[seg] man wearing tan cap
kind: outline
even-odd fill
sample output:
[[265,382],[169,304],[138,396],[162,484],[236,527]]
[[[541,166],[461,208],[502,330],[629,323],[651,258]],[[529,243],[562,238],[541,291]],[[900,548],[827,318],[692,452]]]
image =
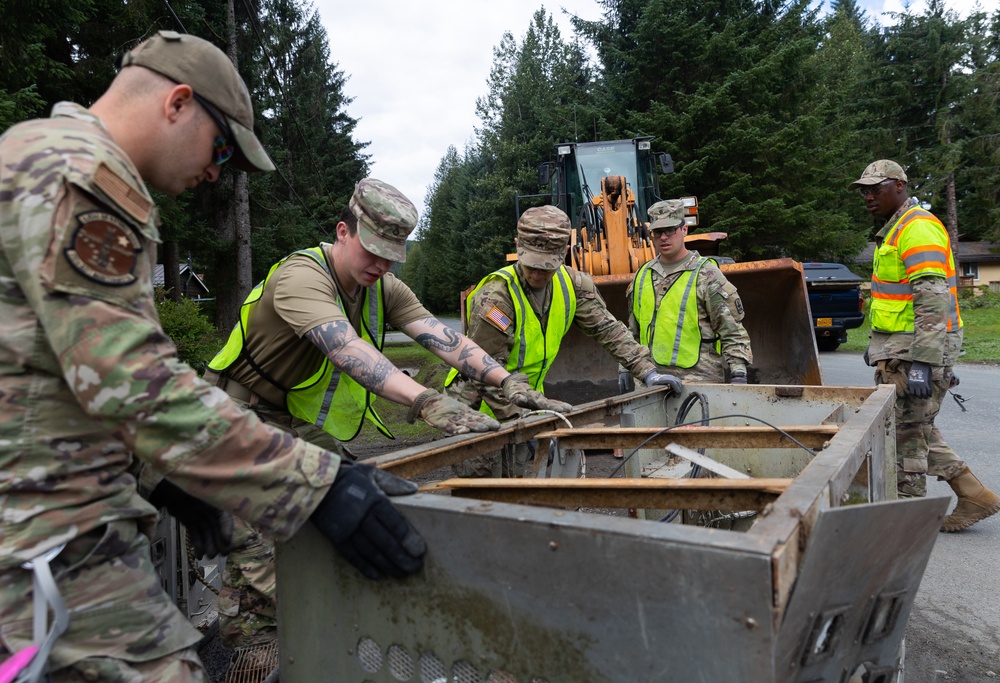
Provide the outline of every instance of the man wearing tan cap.
[[[387,326],[400,330],[451,365],[489,385],[518,405],[534,409],[552,406],[520,376],[513,375],[468,338],[451,330],[428,312],[406,285],[388,271],[393,264],[406,260],[406,239],[417,223],[417,209],[400,191],[383,181],[368,178],[358,183],[335,228],[335,242],[293,253],[272,267],[267,277],[250,294],[227,344],[211,362],[205,377],[271,424],[276,424],[309,441],[352,458],[343,444],[358,435],[366,420],[389,438],[392,434],[373,406],[376,395],[410,407],[409,422],[418,418],[450,435],[499,428],[496,420],[434,390],[427,389],[391,364],[381,351]],[[273,544],[238,523],[238,550],[230,555],[225,588],[220,598],[221,628],[228,645],[257,646],[275,639]]]
[[629,326],[636,339],[650,348],[657,370],[678,375],[685,381],[722,383],[747,384],[747,367],[753,360],[749,337],[742,323],[744,310],[736,288],[729,282],[713,260],[687,249],[685,242],[687,231],[682,200],[662,200],[649,207],[650,231],[659,256],[640,267],[626,293],[630,313]]
[[[526,377],[532,387],[542,391],[545,374],[555,359],[562,339],[572,324],[597,341],[635,377],[650,385],[669,385],[675,393],[680,393],[681,383],[673,376],[657,373],[647,350],[632,339],[625,325],[610,313],[590,276],[564,265],[571,229],[569,217],[557,207],[546,206],[527,209],[517,223],[517,262],[485,277],[467,297],[465,314],[469,336],[511,371]],[[523,411],[500,392],[486,385],[470,374],[453,370],[445,381],[447,393],[467,404],[502,420],[518,417]],[[487,477],[513,477],[522,476],[528,455],[527,444],[519,444],[501,452],[471,459],[453,467],[460,476]],[[561,413],[572,408],[569,404],[554,402]]]
[[925,497],[927,473],[947,482],[958,497],[956,508],[942,523],[941,532],[960,531],[1000,511],[1000,497],[983,485],[944,440],[934,421],[949,387],[959,384],[952,368],[961,350],[964,335],[957,294],[957,276],[949,233],[940,220],[907,194],[907,175],[899,164],[888,159],[872,162],[848,189],[859,191],[870,214],[887,221],[876,237],[870,303],[871,342],[865,354],[865,362],[876,367],[875,382],[896,385],[897,395],[895,410],[897,467],[897,489],[901,497]]
[[152,276],[160,221],[146,185],[171,195],[218,177],[226,162],[251,171],[274,168],[254,135],[250,97],[234,66],[219,49],[196,37],[161,31],[128,54],[115,81],[89,110],[66,101],[56,105],[51,118],[18,123],[0,138],[0,402],[0,664],[39,648],[28,666],[27,680],[40,680],[48,667],[53,681],[205,681],[195,648],[201,637],[163,591],[148,550],[157,510],[139,495],[130,467],[136,460],[148,466],[141,476],[153,489],[151,495],[191,528],[204,529],[200,550],[213,555],[229,543],[218,508],[237,512],[276,539],[289,539],[309,518],[345,558],[364,572],[400,576],[421,570],[424,542],[384,494],[413,492],[413,484],[361,465],[343,464],[337,453],[295,438],[240,408],[177,359],[176,349],[160,326],[153,302]]

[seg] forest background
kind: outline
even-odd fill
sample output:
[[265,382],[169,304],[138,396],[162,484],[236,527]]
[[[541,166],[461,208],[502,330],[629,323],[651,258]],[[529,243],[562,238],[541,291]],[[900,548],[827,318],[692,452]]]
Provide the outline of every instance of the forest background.
[[[871,159],[894,158],[909,170],[911,192],[943,219],[958,240],[1000,240],[1000,10],[960,17],[935,0],[921,13],[903,12],[883,26],[865,16],[853,0],[835,1],[823,11],[809,0],[599,0],[601,20],[573,19],[573,35],[565,36],[542,8],[525,28],[513,27],[493,49],[493,67],[476,106],[480,124],[465,146],[448,148],[434,176],[401,275],[432,312],[455,312],[460,291],[504,263],[515,233],[515,194],[537,194],[537,165],[554,157],[555,143],[654,136],[653,149],[672,154],[677,172],[659,179],[661,197],[698,196],[703,220],[698,230],[728,232],[724,253],[738,260],[781,257],[851,263],[877,228],[857,195],[845,189]],[[91,104],[115,75],[115,57],[159,29],[186,31],[214,42],[235,60],[254,101],[257,131],[280,171],[252,176],[226,168],[220,181],[176,198],[157,196],[163,217],[161,254],[169,296],[179,298],[179,266],[186,262],[206,279],[213,300],[207,308],[218,330],[230,330],[247,291],[283,255],[331,238],[338,214],[372,162],[347,110],[346,79],[316,11],[300,0],[4,0],[0,5],[0,131],[26,118],[45,116],[57,100]]]

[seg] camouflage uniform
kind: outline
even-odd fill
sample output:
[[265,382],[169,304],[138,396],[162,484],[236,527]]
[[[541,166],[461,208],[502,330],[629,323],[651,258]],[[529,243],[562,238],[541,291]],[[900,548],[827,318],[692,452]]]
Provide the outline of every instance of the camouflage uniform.
[[[926,496],[926,473],[937,477],[941,480],[950,480],[965,468],[966,464],[944,440],[934,422],[950,384],[954,365],[961,350],[964,333],[962,328],[949,332],[947,326],[951,298],[948,281],[938,277],[922,277],[911,282],[914,300],[914,333],[887,333],[872,331],[868,354],[870,363],[878,366],[875,372],[875,383],[896,384],[897,396],[895,408],[897,467],[897,487],[900,494],[906,496]],[[929,362],[932,376],[932,395],[927,398],[918,398],[906,393],[907,377],[911,359]],[[903,214],[919,202],[911,197],[886,222],[885,226],[875,236],[879,244]]]
[[96,116],[75,104],[59,103],[50,120],[34,120],[12,127],[0,139],[0,326],[0,607],[0,660],[33,642],[31,574],[19,565],[62,543],[69,543],[53,564],[58,586],[70,613],[70,628],[57,642],[50,658],[55,680],[204,680],[194,647],[201,637],[162,590],[149,559],[148,540],[157,512],[137,494],[135,478],[126,471],[135,456],[188,492],[254,522],[278,539],[287,539],[306,521],[336,478],[339,457],[262,424],[256,416],[241,410],[177,359],[175,347],[161,329],[154,306],[151,276],[159,237],[158,214],[138,172]]
[[[625,325],[611,314],[590,275],[567,267],[576,295],[576,309],[573,322],[581,331],[593,338],[637,379],[655,370],[647,348],[635,342]],[[470,306],[467,335],[502,365],[507,365],[515,341],[516,325],[509,325],[504,330],[496,323],[495,307],[509,320],[516,320],[511,294],[504,279],[494,278],[485,283],[475,294]],[[532,289],[525,279],[521,264],[526,259],[530,267],[553,271],[562,265],[569,234],[568,218],[564,230],[548,228],[549,223],[541,223],[533,234],[527,234],[523,218],[519,225],[519,261],[514,267],[522,287],[528,294],[528,302],[545,327],[549,316],[552,291],[552,282],[540,289]],[[527,443],[504,449],[501,453],[475,457],[452,467],[459,476],[478,477],[513,477],[522,475],[529,454]],[[505,399],[502,390],[459,375],[445,392],[475,409],[485,402],[500,421],[509,420],[525,412]],[[566,215],[554,206],[531,210],[538,213],[547,221],[555,221]],[[532,236],[553,242],[538,250],[530,251]],[[545,211],[559,212],[554,218]]]
[[[699,360],[693,367],[685,368],[657,364],[657,371],[672,374],[686,382],[724,382],[727,367],[730,372],[744,372],[753,359],[749,337],[743,325],[744,309],[737,291],[714,262],[707,262],[702,268],[696,279],[698,321],[702,342]],[[662,298],[683,272],[696,270],[700,256],[698,251],[691,251],[686,258],[677,263],[665,265],[657,257],[651,266],[656,305],[659,306]],[[629,313],[629,328],[634,338],[639,339],[639,325],[633,314],[633,285],[629,285],[626,294]],[[716,336],[721,342],[721,354],[714,349]]]

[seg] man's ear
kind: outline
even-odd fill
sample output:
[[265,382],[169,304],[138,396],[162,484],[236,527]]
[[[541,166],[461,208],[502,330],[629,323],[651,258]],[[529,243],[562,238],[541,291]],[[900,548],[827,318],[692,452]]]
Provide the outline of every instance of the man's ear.
[[175,123],[185,111],[188,108],[192,107],[196,102],[193,97],[193,90],[189,85],[183,84],[177,84],[168,93],[164,101],[164,113],[168,120]]

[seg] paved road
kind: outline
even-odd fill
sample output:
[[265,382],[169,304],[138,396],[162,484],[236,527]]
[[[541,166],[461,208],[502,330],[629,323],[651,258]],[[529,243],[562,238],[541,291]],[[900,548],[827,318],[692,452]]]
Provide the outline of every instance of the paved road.
[[[1000,514],[960,533],[939,535],[918,593],[907,631],[906,683],[975,682],[1000,680]],[[948,397],[936,422],[946,439],[982,481],[995,490],[1000,488],[1000,367],[959,363],[955,370],[962,382],[956,391],[968,400],[965,413]],[[872,372],[856,353],[835,352],[820,354],[824,383],[830,385],[871,385]],[[951,495],[950,489],[944,482],[928,482],[928,495]]]

